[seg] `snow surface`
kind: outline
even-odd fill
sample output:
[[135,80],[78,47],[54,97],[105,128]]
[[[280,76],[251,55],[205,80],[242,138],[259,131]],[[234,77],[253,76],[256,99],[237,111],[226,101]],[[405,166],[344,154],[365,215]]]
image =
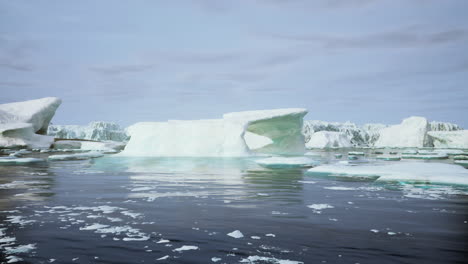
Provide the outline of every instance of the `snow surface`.
[[118,124],[110,122],[98,121],[94,121],[85,126],[73,125],[51,125],[48,129],[47,134],[56,138],[67,139],[81,139],[101,141],[116,141],[120,142],[128,140],[128,136],[125,131]]
[[306,157],[272,157],[270,158],[269,158],[257,160],[255,162],[260,165],[266,167],[275,168],[280,167],[278,168],[291,167],[307,167],[316,166],[320,164],[320,162]]
[[312,168],[307,171],[309,173],[325,173],[354,176],[379,176],[378,181],[410,181],[451,184],[457,184],[468,185],[468,171],[462,167],[451,164],[418,162],[399,162],[395,163],[390,163],[370,165],[352,166],[346,166],[338,164],[325,165]]
[[47,130],[50,121],[54,115],[56,110],[61,103],[60,99],[53,97],[49,97],[40,99],[6,104],[0,104],[0,147],[9,148],[19,147],[42,148],[49,148],[53,141],[53,137],[43,136]]
[[[195,156],[204,157],[225,157],[247,156],[257,153],[296,154],[304,154],[304,138],[301,132],[303,121],[303,116],[308,112],[304,109],[277,109],[273,110],[252,111],[223,114],[223,119],[199,120],[185,121],[171,120],[167,122],[144,122],[135,124],[129,127],[127,131],[131,138],[124,150],[118,155],[125,156],[180,156],[191,157]],[[249,135],[249,141],[256,138],[264,142],[266,137],[272,142],[259,148],[263,144],[255,144],[246,141],[244,136],[248,132],[260,137]]]

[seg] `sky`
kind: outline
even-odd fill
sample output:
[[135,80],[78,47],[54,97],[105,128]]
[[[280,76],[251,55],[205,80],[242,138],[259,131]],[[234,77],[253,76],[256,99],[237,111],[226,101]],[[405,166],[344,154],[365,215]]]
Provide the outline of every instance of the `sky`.
[[452,122],[468,129],[468,0],[219,0],[123,1],[0,0],[0,103],[20,101],[56,95],[63,100],[52,122],[56,124],[74,124],[83,125],[95,120],[116,122],[124,126],[143,121],[154,121],[219,118],[226,112],[295,107],[307,108],[309,112],[305,119],[341,122],[397,124],[405,117],[417,115],[433,120]]

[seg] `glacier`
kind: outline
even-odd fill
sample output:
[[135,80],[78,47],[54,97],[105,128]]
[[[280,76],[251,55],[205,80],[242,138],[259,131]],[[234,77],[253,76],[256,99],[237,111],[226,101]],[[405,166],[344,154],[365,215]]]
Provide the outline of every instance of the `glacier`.
[[[236,112],[224,114],[222,119],[196,120],[183,121],[179,120],[170,120],[166,122],[143,122],[137,123],[127,128],[130,139],[124,150],[118,156],[125,156],[208,157],[241,157],[259,153],[272,154],[303,154],[305,150],[304,137],[302,133],[303,118],[307,113],[307,109],[297,108]],[[247,133],[255,134],[250,136],[248,141],[245,137]]]
[[55,138],[46,135],[49,124],[61,102],[60,98],[52,97],[48,97],[39,99],[5,104],[0,104],[0,148],[16,148],[20,147],[39,148],[49,148]]
[[98,121],[94,121],[85,126],[75,125],[50,125],[48,129],[47,134],[56,138],[65,139],[80,139],[100,141],[113,141],[122,142],[128,140],[128,136],[125,130],[121,128],[118,124],[111,122]]

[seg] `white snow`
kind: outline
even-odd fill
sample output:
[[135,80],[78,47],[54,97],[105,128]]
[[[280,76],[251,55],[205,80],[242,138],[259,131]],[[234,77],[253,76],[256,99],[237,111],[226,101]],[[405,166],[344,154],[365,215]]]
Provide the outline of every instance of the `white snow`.
[[[172,120],[165,122],[145,122],[132,125],[127,130],[131,138],[124,150],[118,155],[123,156],[197,156],[201,157],[248,156],[254,153],[299,154],[304,154],[304,138],[301,133],[303,116],[308,112],[304,109],[278,109],[276,110],[250,111],[224,114],[222,119],[184,121]],[[266,136],[272,142],[258,149],[257,143],[250,147],[244,138],[247,132],[256,134],[263,142]]]
[[32,148],[49,148],[53,141],[53,137],[45,136],[49,123],[54,115],[56,110],[61,103],[60,99],[53,97],[49,97],[40,99],[14,103],[0,104],[0,147],[5,147],[5,148],[25,146]]
[[422,117],[410,117],[403,120],[401,124],[388,127],[381,130],[379,138],[376,142],[374,146],[377,147],[424,147],[429,145],[429,139],[426,133],[430,130],[430,126],[426,118]]
[[244,236],[241,231],[237,230],[236,230],[232,232],[227,234],[229,236],[235,238],[240,238],[244,237]]
[[378,181],[410,181],[453,184],[459,184],[468,185],[468,171],[462,167],[450,164],[438,163],[428,163],[424,162],[408,161],[409,162],[390,163],[370,165],[352,166],[346,166],[338,164],[324,165],[309,169],[307,173],[326,173],[354,176],[379,176]]
[[94,158],[102,157],[103,155],[102,153],[93,151],[94,152],[80,153],[64,155],[52,155],[47,158],[50,160],[57,161],[76,160],[84,160]]
[[320,164],[320,162],[306,157],[273,157],[269,158],[257,160],[255,162],[260,165],[266,167],[272,167],[270,168],[277,167],[307,167],[316,166]]

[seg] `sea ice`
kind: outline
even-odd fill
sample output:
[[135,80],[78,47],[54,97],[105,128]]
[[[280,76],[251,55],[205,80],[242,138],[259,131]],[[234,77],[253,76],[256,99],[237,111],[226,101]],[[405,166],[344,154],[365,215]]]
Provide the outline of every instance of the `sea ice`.
[[84,160],[94,158],[103,157],[101,156],[105,155],[99,152],[96,152],[92,151],[94,152],[80,153],[65,155],[52,155],[47,158],[50,160],[57,161],[76,160]]
[[306,157],[272,157],[270,158],[269,158],[257,160],[255,162],[260,165],[265,167],[272,168],[280,168],[309,167],[316,166],[320,164],[320,162]]
[[196,246],[189,246],[185,245],[179,248],[174,249],[173,251],[180,252],[190,250],[196,250],[200,249]]
[[438,163],[412,162],[389,163],[371,165],[351,166],[345,166],[338,164],[324,165],[309,169],[307,173],[312,174],[317,173],[321,174],[328,173],[336,175],[363,176],[378,176],[378,181],[405,181],[428,182],[434,183],[457,184],[468,185],[468,171],[462,167],[450,164]]

